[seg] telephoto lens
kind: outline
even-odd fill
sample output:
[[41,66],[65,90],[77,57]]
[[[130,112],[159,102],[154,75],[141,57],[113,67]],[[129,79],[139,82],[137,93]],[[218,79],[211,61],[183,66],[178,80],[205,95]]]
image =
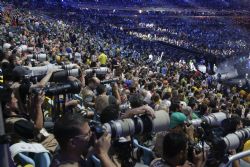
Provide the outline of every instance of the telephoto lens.
[[112,121],[103,125],[103,129],[104,129],[109,133],[110,133],[112,138],[126,137],[126,136],[142,134],[150,133],[154,133],[168,130],[170,122],[169,115],[166,111],[160,110],[159,111],[155,111],[155,117],[156,118],[152,119],[147,115],[143,115],[135,117],[130,119],[126,119],[114,121]]
[[63,83],[57,84],[50,87],[48,87],[44,89],[46,97],[47,96],[53,96],[63,94],[76,94],[80,93],[81,87],[81,83],[78,81],[71,81],[73,82]]
[[39,76],[46,75],[49,70],[54,69],[60,69],[60,66],[56,66],[52,64],[49,64],[45,66],[30,67],[24,66],[26,67],[30,70],[32,71],[32,76]]
[[197,127],[201,125],[201,123],[205,122],[210,125],[213,126],[220,126],[222,121],[226,119],[227,118],[227,114],[223,112],[219,112],[217,113],[213,113],[200,119],[195,119],[190,121],[189,123],[193,125],[195,127]]
[[62,65],[62,69],[69,70],[73,69],[76,65],[77,64],[65,64],[67,65]]
[[226,146],[226,150],[235,149],[239,148],[239,147],[242,143],[243,142],[250,139],[250,127],[248,127],[237,131],[233,133],[231,133],[227,135],[223,138],[224,141]]
[[94,68],[86,69],[85,72],[88,76],[89,75],[95,73],[98,75],[106,75],[108,73],[109,69],[110,68],[105,67],[101,67],[99,68]]
[[99,68],[94,70],[97,75],[106,75],[108,73],[109,69],[110,68],[105,67],[101,67]]
[[35,55],[36,56],[36,60],[40,62],[47,61],[48,59],[47,55],[42,53]]
[[67,80],[67,77],[70,76],[79,77],[80,75],[80,70],[78,69],[73,69],[69,70],[64,70],[53,73],[53,75],[51,77],[50,81],[55,82],[59,82],[65,80]]
[[101,81],[101,84],[108,84],[117,82],[119,79],[117,78],[112,78],[114,79],[105,80]]
[[39,54],[30,54],[26,56],[30,59],[34,59],[40,62],[43,62],[48,60],[48,58],[46,54],[41,53]]

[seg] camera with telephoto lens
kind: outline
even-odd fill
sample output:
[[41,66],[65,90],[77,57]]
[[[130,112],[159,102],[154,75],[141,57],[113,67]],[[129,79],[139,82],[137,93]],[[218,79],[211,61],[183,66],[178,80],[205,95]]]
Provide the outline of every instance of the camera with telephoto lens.
[[[217,112],[219,113],[214,113],[207,116],[201,119],[195,120],[193,120],[194,126],[199,129],[197,129],[198,135],[197,135],[200,142],[196,143],[195,143],[189,147],[190,151],[195,149],[198,153],[200,149],[199,147],[201,146],[201,150],[208,151],[207,166],[216,166],[220,163],[223,162],[228,159],[229,154],[228,153],[229,150],[236,149],[240,148],[244,142],[245,141],[249,139],[250,139],[250,127],[245,128],[237,131],[233,133],[228,133],[227,129],[230,124],[223,125],[221,121],[226,120],[231,118],[227,118],[227,114],[225,113]],[[189,160],[193,159],[192,158],[192,156],[190,159],[191,151],[189,154]],[[224,127],[226,126],[227,128]]]
[[[68,76],[72,76],[77,78],[78,77],[80,76],[81,72],[79,69],[73,69],[69,70],[64,70],[58,71],[53,73],[49,81],[52,82],[59,82],[64,81],[68,79]],[[33,75],[33,73],[30,75],[26,75],[25,78],[30,80],[30,82],[35,83],[41,80],[46,75],[38,75],[38,72],[37,75]]]
[[188,121],[188,124],[195,126],[193,127],[198,127],[204,122],[205,122],[210,125],[213,126],[220,126],[222,121],[226,119],[229,116],[226,113],[222,112],[216,112],[218,113],[214,113],[207,115],[209,116],[205,116],[199,119],[195,119]]
[[145,115],[136,116],[133,118],[123,119],[121,120],[111,121],[102,125],[99,123],[93,122],[95,123],[90,124],[94,133],[96,133],[96,136],[102,136],[102,135],[105,131],[110,134],[113,139],[123,137],[137,135],[141,135],[149,133],[155,133],[167,130],[169,126],[170,122],[169,115],[168,113],[162,110],[155,112],[155,117],[156,118],[152,119],[147,115],[143,114]]
[[[119,160],[121,164],[121,166],[134,166],[136,163],[136,159],[133,154],[135,154],[133,148],[132,144],[130,140],[126,140],[126,138],[122,138],[124,137],[120,138],[117,138],[112,140],[112,147],[114,152],[115,150],[115,154]],[[102,124],[98,122],[91,120],[89,123],[91,130],[95,135],[98,140],[106,131]],[[138,152],[140,151],[136,150],[135,151],[138,157],[137,158],[140,156]]]
[[246,127],[246,128],[239,130],[235,131],[234,133],[230,133],[226,135],[223,137],[214,136],[213,140],[212,141],[212,149],[214,156],[216,160],[220,160],[220,162],[222,162],[226,160],[228,160],[228,156],[227,152],[230,150],[235,150],[240,148],[243,146],[244,142],[250,139],[250,127]]
[[85,70],[86,75],[91,75],[95,73],[97,75],[106,75],[108,73],[109,69],[110,68],[104,67],[101,67],[97,68],[92,68]]
[[31,54],[27,55],[28,58],[32,60],[33,59],[40,62],[48,61],[48,56],[47,55],[43,53],[38,53],[40,54]]
[[94,133],[98,140],[105,132],[105,129],[103,127],[101,123],[93,120],[92,119],[89,123],[90,128],[93,133]]
[[36,95],[38,94],[42,91],[44,91],[46,96],[53,96],[57,95],[70,93],[71,94],[75,94],[80,93],[81,87],[81,83],[78,81],[70,81],[72,82],[64,83],[59,83],[52,86],[47,87],[43,88],[34,88],[32,89],[32,93]]
[[55,82],[59,82],[63,80],[67,80],[67,78],[68,76],[79,77],[81,73],[82,72],[78,69],[73,69],[69,70],[65,70],[59,71],[53,73],[50,79],[50,81]]
[[219,113],[213,113],[207,116],[205,116],[199,119],[195,119],[188,122],[189,125],[193,125],[196,129],[196,131],[197,137],[199,142],[193,143],[189,143],[188,148],[188,160],[191,161],[193,160],[193,152],[194,150],[196,154],[202,153],[200,152],[204,151],[208,152],[208,163],[213,163],[215,157],[216,159],[217,155],[217,154],[214,150],[213,142],[222,137],[224,137],[224,131],[221,125],[223,121],[223,120],[227,119],[228,115],[227,114],[222,112],[217,112]]
[[110,84],[115,83],[120,80],[118,78],[114,78],[112,79],[107,80],[103,80],[102,79],[101,84]]
[[[32,76],[42,76],[46,75],[49,70],[56,69],[69,70],[67,71],[74,70],[76,71],[78,69],[73,69],[75,66],[75,64],[60,65],[48,64],[49,65],[41,66],[32,67],[24,66],[26,67],[30,70],[32,71]],[[72,73],[74,72],[70,72],[68,73]]]

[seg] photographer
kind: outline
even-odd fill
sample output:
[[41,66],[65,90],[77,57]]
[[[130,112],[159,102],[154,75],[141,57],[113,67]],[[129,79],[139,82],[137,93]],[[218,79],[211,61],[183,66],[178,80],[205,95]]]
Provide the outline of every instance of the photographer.
[[[131,139],[130,135],[125,137],[115,138],[112,142],[111,148],[109,152],[109,154],[112,160],[117,167],[131,167],[135,165],[135,159],[133,159],[132,151],[133,151],[131,143]],[[134,108],[128,111],[123,115],[120,118],[120,113],[119,109],[117,105],[110,105],[105,108],[100,115],[100,120],[102,124],[108,123],[109,122],[127,118],[132,118],[137,115],[146,114],[153,119],[155,117],[154,112],[154,110],[150,107],[145,105],[140,107]]]
[[95,102],[96,96],[94,92],[94,91],[100,83],[100,80],[98,78],[94,77],[93,77],[88,80],[87,86],[84,87],[81,91],[81,93],[80,93],[83,99],[83,100],[85,107],[89,107],[94,108],[95,106]]
[[[226,134],[233,133],[238,130],[241,130],[243,127],[243,123],[241,118],[237,115],[232,115],[232,117],[227,119],[222,122],[222,125],[224,129],[225,133]],[[240,167],[240,162],[239,160],[235,160],[234,162],[233,160],[232,166],[235,167]],[[229,150],[229,152],[232,156],[233,155],[240,151],[240,149],[243,149],[241,148],[237,150]]]
[[18,110],[18,101],[13,92],[10,88],[8,89],[7,90],[6,97],[3,101],[3,112],[5,119],[6,129],[7,135],[8,133],[11,137],[12,141],[13,144],[21,141],[25,141],[28,142],[33,141],[41,143],[47,149],[52,152],[54,152],[57,146],[57,142],[54,138],[53,135],[48,134],[44,128],[43,127],[44,120],[43,119],[42,105],[44,101],[45,97],[44,93],[42,92],[41,92],[37,95],[33,96],[34,100],[34,113],[32,113],[33,117],[31,120],[27,119],[20,114]]
[[155,153],[157,157],[162,156],[163,151],[162,148],[162,142],[164,138],[165,135],[170,132],[180,133],[185,135],[189,140],[190,142],[194,141],[194,128],[192,125],[188,127],[186,123],[187,119],[186,115],[180,112],[175,112],[171,114],[170,120],[169,131],[157,133],[156,136],[155,141],[155,145],[154,147]]
[[187,161],[188,153],[188,141],[185,135],[180,133],[173,132],[169,132],[164,138],[163,143],[163,154],[161,158],[156,159],[152,161],[150,167],[173,167],[180,166],[187,167],[191,167],[195,164],[195,167],[204,167],[205,165],[206,159],[206,155],[204,160],[203,158],[203,154],[201,153],[197,154],[194,150],[193,154],[194,160],[194,164],[191,163]]
[[53,69],[48,72],[46,76],[44,76],[42,80],[39,82],[35,84],[31,84],[33,83],[28,79],[30,78],[25,78],[31,74],[31,71],[24,67],[20,66],[17,66],[13,69],[12,74],[13,79],[14,83],[10,86],[13,90],[13,92],[18,100],[18,105],[20,112],[26,115],[30,115],[29,110],[31,110],[30,106],[29,105],[31,104],[27,104],[27,96],[31,91],[32,88],[37,88],[35,87],[43,88],[49,82],[50,78],[55,71],[58,71],[58,69]]
[[[117,84],[113,84],[112,86],[113,94],[117,96],[116,97],[111,95],[107,95],[107,89],[105,85],[102,84],[98,85],[98,86],[96,90],[98,95],[96,98],[95,105],[95,109],[98,114],[100,114],[104,108],[105,108],[110,105],[119,105],[120,103],[120,95],[118,89]],[[116,98],[117,97],[119,98]]]
[[88,158],[86,154],[91,153],[89,150],[92,144],[94,146],[93,151],[98,157],[101,161],[103,167],[114,167],[114,165],[110,159],[107,153],[110,147],[110,142],[111,138],[110,134],[104,134],[100,139],[96,140],[93,133],[92,133],[87,120],[83,118],[81,114],[75,114],[67,113],[57,121],[54,128],[54,133],[57,140],[60,146],[60,150],[57,155],[54,156],[52,162],[51,167],[62,167],[66,166],[79,167],[87,167],[90,165],[83,159]]

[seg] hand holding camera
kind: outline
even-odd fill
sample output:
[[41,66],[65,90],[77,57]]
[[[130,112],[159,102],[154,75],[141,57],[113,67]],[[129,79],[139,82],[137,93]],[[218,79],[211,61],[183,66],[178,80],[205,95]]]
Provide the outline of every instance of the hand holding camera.
[[196,167],[201,167],[205,166],[205,164],[207,160],[207,153],[205,152],[201,152],[197,153],[194,149],[193,151],[193,161]]
[[149,107],[151,106],[145,105],[144,104],[143,108],[145,111],[145,113],[153,119],[155,118],[155,110],[154,112],[153,108]]
[[95,153],[99,156],[102,156],[107,154],[109,149],[111,145],[111,135],[109,133],[105,132],[98,140],[97,138],[94,145],[94,149]]

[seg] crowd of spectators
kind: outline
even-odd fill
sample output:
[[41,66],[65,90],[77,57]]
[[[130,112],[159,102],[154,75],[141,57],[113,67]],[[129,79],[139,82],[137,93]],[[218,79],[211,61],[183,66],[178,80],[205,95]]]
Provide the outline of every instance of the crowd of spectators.
[[[79,3],[88,4],[90,3],[95,4],[108,5],[111,1],[113,5],[120,6],[125,6],[123,5],[130,6],[153,6],[151,5],[160,6],[168,6],[173,7],[178,6],[176,7],[191,8],[195,8],[200,7],[204,8],[221,9],[248,9],[249,5],[246,1],[242,0],[237,1],[233,0],[212,0],[208,1],[198,0],[178,0],[174,1],[170,0],[112,0],[114,1],[106,0],[101,1],[97,0],[81,0],[83,1],[79,1]],[[74,2],[71,0],[64,0],[68,2]]]
[[139,23],[139,25],[133,24],[135,28],[131,30],[130,33],[144,39],[161,41],[178,46],[192,50],[196,50],[202,53],[208,53],[218,57],[226,58],[241,55],[241,56],[248,55],[249,45],[249,32],[240,27],[232,26],[228,25],[228,22],[219,17],[217,18],[210,17],[190,18],[174,18],[170,17],[170,18],[147,19],[147,21]]
[[[207,153],[191,151],[192,158],[188,158],[188,143],[194,143],[198,134],[193,125],[188,125],[188,120],[197,119],[212,113],[224,112],[231,119],[232,125],[226,129],[229,134],[249,125],[250,93],[241,86],[231,86],[223,84],[218,80],[214,80],[212,76],[193,69],[189,62],[195,55],[148,40],[143,40],[124,31],[126,25],[130,25],[135,22],[130,19],[119,20],[121,17],[107,16],[103,17],[89,11],[79,13],[70,11],[60,14],[52,11],[19,9],[9,4],[2,4],[3,8],[0,17],[0,30],[1,68],[3,76],[4,94],[1,94],[6,133],[11,136],[10,146],[19,143],[40,143],[52,157],[52,163],[44,166],[60,167],[69,166],[94,166],[89,160],[95,155],[103,167],[123,166],[121,167],[144,166],[134,161],[143,162],[123,152],[131,147],[130,142],[135,138],[141,144],[151,149],[152,156],[149,163],[143,163],[152,167],[175,166],[194,166],[201,167],[207,165]],[[196,19],[191,23],[177,19],[170,19],[173,25],[158,21],[152,26],[155,32],[164,31],[159,34],[168,34],[167,42],[174,44],[192,49],[215,50],[215,55],[224,49],[237,50],[232,46],[243,47],[248,41],[219,46],[219,42],[226,41],[229,35],[236,39],[243,37],[233,34],[243,31],[238,29],[227,30],[224,25],[222,29],[213,28],[215,20],[204,20],[206,27],[194,26],[204,22]],[[105,132],[99,136],[96,129],[92,129],[97,120],[103,124],[109,122],[145,114],[149,118],[153,120],[160,111],[168,114],[170,118],[170,123],[167,131],[157,133],[131,136],[111,140],[111,135]],[[69,72],[60,79],[54,79],[57,73],[62,71],[61,66],[73,64],[73,68],[80,72],[76,75],[71,77]],[[23,154],[11,155],[14,163],[22,166],[27,165],[27,161],[22,161]],[[72,96],[49,94],[48,88],[58,91],[62,85],[66,85],[61,91]],[[238,150],[228,150],[231,155],[249,148],[249,141],[244,141],[245,145]],[[41,78],[34,77],[36,66],[45,69]],[[73,85],[81,89],[76,93],[67,87],[67,83],[78,83]],[[242,165],[243,160],[237,160],[232,164],[236,167]],[[36,156],[32,154],[27,155],[36,161]],[[198,41],[191,46],[189,41]],[[243,163],[250,162],[248,156]],[[161,28],[164,24],[168,24],[167,28]],[[185,36],[184,41],[178,37]],[[144,28],[145,24],[137,24]],[[202,41],[204,46],[198,46]]]
[[[125,31],[128,35],[123,35],[125,39],[129,35],[138,37],[146,41],[159,41],[181,47],[190,50],[198,52],[205,55],[212,55],[222,60],[225,58],[241,56],[241,57],[248,56],[249,44],[249,33],[247,29],[237,24],[237,18],[250,16],[248,11],[231,11],[223,10],[225,11],[213,10],[202,10],[182,9],[178,8],[174,9],[166,9],[164,8],[156,10],[148,8],[137,8],[135,7],[130,10],[124,9],[120,10],[110,9],[101,10],[97,9],[93,9],[95,14],[99,18],[107,20],[109,27],[118,29],[119,32]],[[78,17],[93,12],[93,10],[89,11],[85,8],[79,5],[78,8],[80,11]],[[142,51],[146,49],[141,49]]]

